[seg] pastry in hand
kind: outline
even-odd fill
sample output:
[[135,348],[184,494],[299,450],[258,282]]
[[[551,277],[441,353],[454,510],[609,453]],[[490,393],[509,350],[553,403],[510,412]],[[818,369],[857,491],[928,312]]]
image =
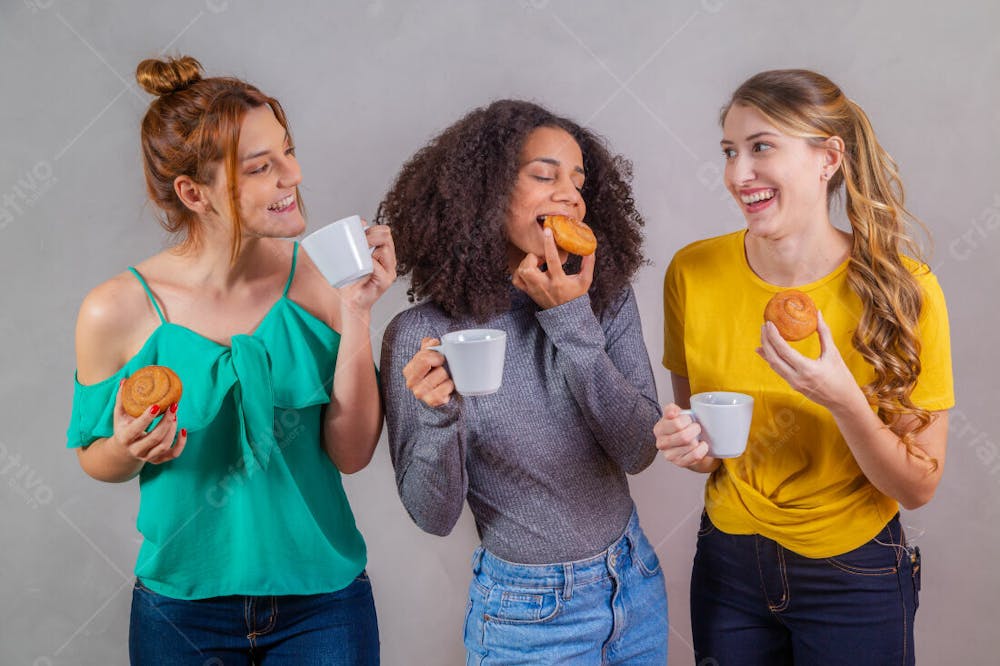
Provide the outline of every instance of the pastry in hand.
[[791,289],[776,293],[767,304],[764,313],[764,319],[773,323],[782,337],[788,341],[796,341],[804,339],[817,330],[817,309],[811,298],[803,292]]
[[570,217],[559,215],[549,215],[544,218],[544,227],[551,229],[556,245],[571,254],[585,256],[593,254],[597,246],[597,239],[589,226],[582,222]]
[[182,393],[182,385],[178,376],[169,367],[150,365],[137,370],[132,376],[127,379],[121,389],[123,407],[126,413],[135,418],[139,417],[154,404],[159,407],[159,413],[164,413],[166,409],[179,401]]

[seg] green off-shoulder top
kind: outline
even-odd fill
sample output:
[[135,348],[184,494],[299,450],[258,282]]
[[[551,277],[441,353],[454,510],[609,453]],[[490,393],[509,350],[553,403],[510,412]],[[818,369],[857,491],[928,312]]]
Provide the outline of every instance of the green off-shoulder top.
[[141,496],[137,527],[143,538],[134,574],[150,590],[173,598],[196,599],[228,595],[263,595],[316,594],[339,590],[350,584],[366,565],[366,549],[344,491],[339,472],[322,449],[321,434],[322,412],[329,401],[340,338],[337,332],[288,297],[299,247],[295,242],[291,268],[284,292],[251,335],[233,335],[229,347],[167,320],[143,277],[132,267],[162,321],[142,347],[116,374],[94,385],[75,384],[71,419],[67,434],[69,448],[82,447],[113,434],[113,410],[120,381],[145,365],[167,365],[179,375],[184,388],[178,411],[179,426],[188,430],[187,447],[177,459],[158,465],[146,464],[139,473]]

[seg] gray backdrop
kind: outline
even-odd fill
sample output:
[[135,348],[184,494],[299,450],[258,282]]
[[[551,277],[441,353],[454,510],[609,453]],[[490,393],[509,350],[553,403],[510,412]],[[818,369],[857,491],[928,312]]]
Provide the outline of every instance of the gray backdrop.
[[[722,187],[717,111],[733,88],[756,70],[805,66],[828,74],[868,111],[883,143],[900,163],[912,210],[925,220],[935,237],[933,263],[949,300],[958,398],[944,478],[931,505],[904,515],[904,523],[925,554],[924,584],[916,626],[919,661],[924,664],[996,664],[995,605],[999,594],[1000,440],[993,302],[1000,286],[1000,92],[1000,10],[996,3],[826,2],[744,2],[717,0],[627,3],[532,0],[463,3],[391,1],[286,4],[240,0],[74,3],[63,0],[3,0],[0,10],[0,266],[2,281],[0,412],[0,664],[125,664],[132,567],[137,550],[137,484],[108,485],[87,478],[64,446],[74,368],[73,329],[78,305],[88,289],[163,247],[167,240],[144,202],[137,125],[150,99],[133,82],[137,61],[164,51],[199,57],[210,73],[244,76],[281,100],[289,113],[301,160],[311,227],[357,211],[370,217],[402,161],[434,134],[472,106],[507,96],[533,98],[596,129],[635,163],[635,194],[648,223],[646,251],[651,261],[635,282],[662,402],[670,401],[668,374],[661,368],[661,278],[672,253],[692,240],[741,228],[742,220]],[[470,552],[478,540],[468,513],[448,539],[422,534],[409,520],[397,497],[384,441],[369,468],[345,482],[368,545],[386,664],[459,664]],[[687,592],[703,479],[660,460],[631,481],[643,523],[664,564],[671,605],[671,665],[692,664]],[[379,305],[372,333],[378,350],[382,327],[405,303],[405,284],[396,284]]]

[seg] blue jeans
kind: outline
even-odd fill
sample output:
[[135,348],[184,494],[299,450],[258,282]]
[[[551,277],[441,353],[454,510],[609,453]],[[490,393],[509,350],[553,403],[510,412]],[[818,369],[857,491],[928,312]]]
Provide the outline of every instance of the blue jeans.
[[273,596],[229,596],[195,600],[179,600],[152,592],[137,581],[133,591],[129,643],[130,663],[139,666],[230,666],[255,664],[261,666],[375,665],[379,663],[379,643],[376,616],[370,581],[364,572],[346,588],[328,594]]
[[914,665],[914,622],[919,590],[919,550],[907,546],[897,514],[874,539],[854,550],[832,558],[812,559],[798,555],[759,535],[730,535],[719,530],[703,514],[691,580],[691,613],[696,664],[719,666],[802,664],[812,666]]
[[464,634],[468,665],[569,664],[585,666],[601,664],[663,665],[667,664],[667,600],[664,580],[657,555],[640,528],[634,512],[625,532],[604,552],[585,560],[558,564],[526,565],[507,562],[478,547],[473,558],[473,575]]

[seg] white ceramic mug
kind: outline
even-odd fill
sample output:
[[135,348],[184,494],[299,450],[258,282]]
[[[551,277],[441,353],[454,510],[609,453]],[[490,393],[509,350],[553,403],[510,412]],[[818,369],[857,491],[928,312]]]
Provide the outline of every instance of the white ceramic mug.
[[368,243],[360,216],[352,215],[321,228],[305,237],[301,244],[317,267],[331,285],[339,289],[373,273],[373,262],[371,254],[374,250]]
[[456,391],[463,396],[478,396],[492,394],[499,390],[502,382],[506,347],[506,334],[503,330],[489,329],[468,329],[445,334],[441,339],[441,344],[428,348],[443,353],[447,362],[449,373],[455,385]]
[[709,445],[709,455],[718,458],[733,458],[742,455],[746,448],[753,412],[753,398],[746,394],[722,391],[697,393],[691,397],[691,409],[681,410],[702,426],[700,439]]

